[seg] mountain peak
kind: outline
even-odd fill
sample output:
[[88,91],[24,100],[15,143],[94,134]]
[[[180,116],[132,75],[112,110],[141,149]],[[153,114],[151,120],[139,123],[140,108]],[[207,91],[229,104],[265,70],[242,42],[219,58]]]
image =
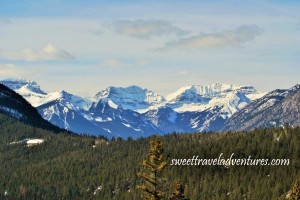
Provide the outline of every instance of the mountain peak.
[[87,110],[91,107],[92,103],[93,102],[89,99],[80,97],[67,92],[63,90],[62,90],[58,92],[49,93],[45,99],[45,100],[49,102],[54,101],[58,101],[60,102],[70,109],[81,110]]
[[198,92],[200,94],[204,96],[210,98],[222,96],[227,93],[233,91],[239,91],[246,95],[259,93],[253,86],[249,86],[245,85],[245,86],[230,84],[219,83],[215,83],[213,84],[204,86],[200,85],[196,85],[194,86]]
[[173,102],[176,103],[180,102],[189,103],[207,103],[207,101],[208,99],[204,97],[200,94],[198,93],[197,89],[193,86],[187,86],[179,89],[179,90],[172,94],[167,96],[167,100],[171,103]]
[[300,83],[299,83],[295,85],[291,88],[290,87],[290,91],[298,91],[300,88]]
[[98,92],[95,96],[96,99],[105,98],[109,98],[115,95],[130,94],[136,94],[144,92],[147,89],[144,89],[138,86],[132,85],[133,86],[123,87],[118,87],[112,86],[108,87],[100,92]]
[[4,84],[5,85],[11,89],[16,91],[20,90],[19,93],[28,93],[32,92],[45,95],[46,93],[40,89],[40,87],[37,83],[37,82],[27,79],[19,78],[17,79],[9,79],[1,80],[0,83]]
[[229,84],[218,83],[214,83],[214,84],[204,86],[202,85],[196,85],[186,86],[181,88],[177,91],[172,94],[168,95],[166,99],[170,102],[174,102],[183,100],[186,101],[194,102],[195,103],[200,102],[204,102],[210,99],[217,97],[222,97],[226,96],[227,93],[232,93],[230,92],[238,91],[246,95],[252,96],[257,94],[261,94],[252,86],[244,86]]
[[96,94],[95,99],[98,100],[105,98],[109,99],[115,104],[123,108],[127,109],[136,110],[143,109],[147,108],[152,105],[156,105],[161,103],[165,100],[164,99],[163,97],[157,94],[152,91],[142,88],[138,86],[132,85],[133,86],[125,87],[109,87],[102,91]]

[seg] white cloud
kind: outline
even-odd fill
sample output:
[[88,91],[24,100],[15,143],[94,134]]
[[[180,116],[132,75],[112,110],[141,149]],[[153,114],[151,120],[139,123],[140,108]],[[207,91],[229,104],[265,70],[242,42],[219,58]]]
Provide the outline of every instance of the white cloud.
[[35,66],[31,64],[27,65],[19,64],[17,65],[9,63],[0,63],[0,77],[1,79],[14,78],[23,78],[27,77],[31,79],[33,79],[41,75],[42,74],[48,75],[48,71],[49,72],[45,67],[38,64]]
[[15,65],[11,64],[0,64],[0,77],[13,77],[20,76],[22,72],[22,71],[18,69]]
[[63,60],[70,60],[75,58],[71,54],[64,50],[58,48],[51,44],[47,44],[41,49],[24,48],[24,49],[17,51],[0,51],[0,57],[1,57],[8,60],[17,61],[26,61],[30,62],[39,61]]
[[149,60],[145,59],[139,59],[135,61],[133,60],[126,61],[114,58],[109,58],[105,59],[100,62],[100,66],[107,68],[111,68],[116,69],[138,67],[143,67],[149,65],[151,62]]
[[178,71],[178,74],[181,76],[187,76],[188,74],[189,73],[185,70],[182,70]]
[[240,46],[243,44],[254,40],[256,36],[261,35],[263,31],[262,29],[255,25],[250,26],[242,25],[244,26],[239,26],[236,30],[230,31],[227,30],[225,31],[213,33],[201,33],[195,36],[190,37],[179,40],[179,41],[167,43],[163,49],[170,48],[176,48],[197,49],[215,47],[223,47],[230,46],[234,47],[236,46]]
[[114,58],[107,58],[109,59],[104,59],[101,63],[101,65],[105,67],[116,68],[121,68],[130,67],[131,65],[131,64],[126,63]]
[[174,25],[167,21],[161,20],[132,20],[134,21],[128,20],[119,20],[111,24],[112,27],[115,32],[122,35],[133,37],[141,39],[148,39],[154,36],[168,35],[173,34],[178,36],[182,36],[188,34],[189,32],[182,29]]

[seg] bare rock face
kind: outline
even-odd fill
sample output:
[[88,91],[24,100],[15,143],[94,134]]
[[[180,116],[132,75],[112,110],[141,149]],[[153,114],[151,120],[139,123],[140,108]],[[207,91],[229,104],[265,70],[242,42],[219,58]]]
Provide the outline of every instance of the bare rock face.
[[300,85],[297,85],[287,90],[275,90],[256,100],[252,102],[236,113],[230,118],[226,121],[221,131],[228,131],[232,130],[236,131],[241,130],[251,130],[255,128],[266,127],[280,126],[281,125],[288,124],[292,126],[300,126]]

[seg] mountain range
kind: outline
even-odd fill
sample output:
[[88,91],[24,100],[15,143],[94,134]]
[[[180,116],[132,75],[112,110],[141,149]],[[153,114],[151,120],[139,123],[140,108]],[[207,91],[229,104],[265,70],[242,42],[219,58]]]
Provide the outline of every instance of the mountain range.
[[[21,95],[35,108],[44,119],[57,126],[80,134],[103,135],[109,138],[116,137],[129,138],[145,137],[155,134],[166,134],[174,131],[179,132],[201,132],[218,131],[241,130],[249,130],[261,126],[265,127],[281,125],[285,123],[292,123],[292,125],[299,125],[299,96],[291,96],[298,94],[300,89],[299,84],[288,90],[276,90],[269,93],[261,93],[251,86],[243,86],[218,83],[206,86],[196,85],[182,87],[177,91],[165,97],[147,89],[136,86],[124,87],[109,87],[99,92],[93,98],[87,98],[76,96],[65,91],[53,92],[48,93],[42,90],[36,82],[22,79],[9,80],[4,80],[0,82]],[[277,118],[267,117],[265,115],[272,116],[275,111],[278,113]],[[294,107],[289,106],[293,103]],[[293,112],[292,116],[288,115]]]

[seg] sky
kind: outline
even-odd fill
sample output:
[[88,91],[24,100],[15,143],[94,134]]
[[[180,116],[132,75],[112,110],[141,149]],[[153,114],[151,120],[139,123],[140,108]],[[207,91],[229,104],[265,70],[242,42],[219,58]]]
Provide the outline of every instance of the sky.
[[150,0],[116,0],[112,1],[80,0],[26,0],[22,1],[12,0],[8,1],[0,0],[0,79],[15,78],[23,78],[34,80],[46,91],[56,91],[63,90],[82,96],[92,96],[110,86],[124,87],[135,85],[154,91],[161,95],[167,95],[184,86],[191,85],[208,85],[216,82],[230,84],[251,85],[263,92],[279,88],[288,88],[300,82],[300,1],[285,0],[285,1],[241,0],[206,0]]

